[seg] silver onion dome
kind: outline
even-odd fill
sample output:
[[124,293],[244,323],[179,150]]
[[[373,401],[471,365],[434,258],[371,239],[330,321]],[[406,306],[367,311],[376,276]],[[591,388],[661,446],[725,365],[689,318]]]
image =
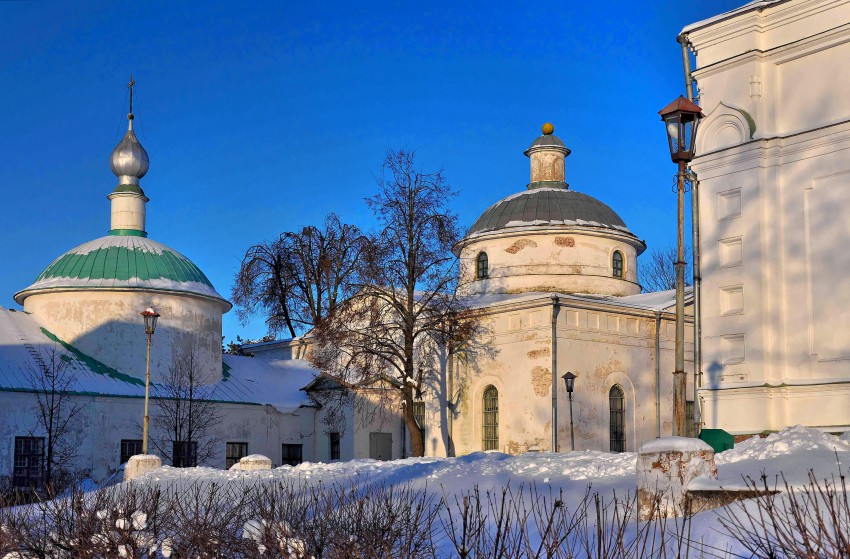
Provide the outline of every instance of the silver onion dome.
[[138,140],[133,130],[133,117],[132,112],[129,116],[128,130],[121,141],[114,149],[110,158],[111,170],[119,179],[119,185],[138,185],[140,180],[147,172],[149,168],[149,156]]

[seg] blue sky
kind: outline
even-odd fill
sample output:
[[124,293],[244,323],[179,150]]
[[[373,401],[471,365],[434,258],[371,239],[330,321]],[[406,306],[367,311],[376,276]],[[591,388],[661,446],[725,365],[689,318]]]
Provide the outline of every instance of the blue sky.
[[[414,148],[424,169],[441,168],[460,195],[453,203],[465,227],[492,203],[525,187],[529,165],[522,153],[548,120],[572,152],[565,167],[570,186],[607,202],[650,247],[669,244],[675,239],[675,197],[671,189],[675,167],[670,163],[657,111],[683,91],[681,55],[675,36],[684,25],[739,6],[744,0],[721,0],[686,3],[661,0],[652,2],[452,3],[304,2],[248,3],[111,3],[0,2],[0,224],[0,305],[16,309],[12,294],[28,285],[58,255],[109,230],[109,194],[116,184],[107,160],[126,127],[126,86],[131,72],[137,81],[135,104],[137,134],[151,157],[150,171],[141,184],[150,198],[147,227],[150,237],[171,246],[194,260],[226,297],[243,253],[251,244],[321,220],[330,211],[367,229],[372,221],[362,199],[375,191],[374,178],[387,148]],[[242,326],[233,311],[224,317],[225,338],[262,336],[265,328],[259,319]]]

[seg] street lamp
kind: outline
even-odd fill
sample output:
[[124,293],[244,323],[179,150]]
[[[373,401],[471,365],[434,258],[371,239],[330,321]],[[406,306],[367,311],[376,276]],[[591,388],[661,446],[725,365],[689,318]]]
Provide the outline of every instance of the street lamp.
[[142,454],[147,455],[148,450],[149,416],[148,412],[149,406],[150,370],[150,357],[152,341],[152,337],[155,331],[159,314],[150,307],[140,313],[144,320],[145,332],[147,339],[146,368],[145,391],[143,430],[142,450]]
[[571,450],[575,451],[573,419],[572,396],[576,375],[571,372],[568,372],[561,376],[564,380],[569,399],[570,421],[570,430]]
[[677,183],[678,206],[677,211],[677,260],[675,264],[676,272],[676,319],[675,342],[674,397],[674,436],[684,436],[686,432],[685,425],[686,375],[684,369],[684,274],[685,270],[684,251],[684,200],[687,165],[694,157],[696,133],[700,120],[703,116],[701,108],[682,96],[676,99],[659,112],[667,133],[669,149],[672,161],[678,164]]

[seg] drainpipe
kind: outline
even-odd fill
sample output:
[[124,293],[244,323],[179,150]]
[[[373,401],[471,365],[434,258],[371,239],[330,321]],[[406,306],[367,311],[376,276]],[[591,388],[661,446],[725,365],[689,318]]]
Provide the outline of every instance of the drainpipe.
[[[692,226],[693,230],[692,247],[693,256],[694,336],[693,348],[694,354],[694,434],[698,437],[701,430],[701,405],[698,392],[702,384],[701,326],[701,271],[699,183],[694,174],[691,170],[692,184]],[[690,63],[689,43],[688,35],[683,33],[676,38],[682,48],[683,66],[687,99],[695,101],[694,88]]]
[[558,452],[558,425],[557,402],[557,320],[559,309],[559,297],[555,294],[551,294],[552,306],[551,328],[552,332],[552,363],[551,367],[552,381],[552,452]]
[[661,311],[656,311],[655,334],[655,373],[656,395],[655,401],[656,409],[657,438],[661,438],[662,425],[661,422],[661,379],[660,356],[661,356],[660,347]]
[[406,408],[404,401],[402,404],[402,408],[401,429],[401,459],[406,459],[406,428],[405,417],[406,413],[405,406]]
[[454,366],[454,354],[448,355],[448,367],[446,383],[447,387],[446,392],[447,426],[448,436],[445,442],[446,446],[446,451],[447,457],[454,457],[453,426],[454,404],[453,384]]

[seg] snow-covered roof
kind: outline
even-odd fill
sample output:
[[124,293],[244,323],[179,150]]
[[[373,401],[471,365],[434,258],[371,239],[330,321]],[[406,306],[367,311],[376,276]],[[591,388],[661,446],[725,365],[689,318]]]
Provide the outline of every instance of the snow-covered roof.
[[234,389],[238,390],[244,401],[259,404],[268,404],[283,412],[289,412],[305,405],[311,405],[311,401],[301,389],[311,383],[318,372],[309,362],[299,359],[286,360],[264,359],[232,355],[223,355],[224,368],[230,375],[229,379],[235,383]]
[[142,236],[108,235],[82,244],[61,255],[42,272],[33,284],[15,295],[15,300],[20,304],[31,294],[46,290],[82,290],[137,289],[186,293],[216,299],[222,302],[228,311],[231,306],[215,289],[210,281],[190,259],[166,245]]
[[740,7],[711,17],[688,25],[682,29],[682,33],[686,33],[735,16],[748,12],[761,9],[788,1],[789,0],[754,0]]
[[[619,296],[584,294],[572,294],[545,292],[533,292],[513,294],[489,294],[468,296],[465,300],[471,308],[480,308],[510,304],[542,299],[550,300],[553,295],[558,296],[561,300],[598,303],[628,308],[655,311],[661,311],[672,307],[675,303],[675,290],[660,291],[629,296]],[[685,293],[686,301],[692,298],[692,287],[687,287]]]
[[588,195],[565,188],[556,188],[544,187],[526,190],[507,196],[489,207],[470,228],[465,236],[467,240],[496,231],[515,228],[534,227],[591,227],[615,230],[634,237],[620,216],[604,203]]
[[[144,397],[144,380],[116,370],[87,355],[53,335],[33,314],[0,308],[0,391],[32,391],[31,373],[39,370],[52,358],[61,360],[73,373],[76,379],[70,390],[75,393],[125,397]],[[310,383],[317,373],[308,362],[301,360],[270,360],[228,355],[224,355],[222,377],[214,386],[214,398],[221,401],[250,404],[271,405],[282,412],[291,412],[303,405],[311,405],[310,399],[299,389]]]

